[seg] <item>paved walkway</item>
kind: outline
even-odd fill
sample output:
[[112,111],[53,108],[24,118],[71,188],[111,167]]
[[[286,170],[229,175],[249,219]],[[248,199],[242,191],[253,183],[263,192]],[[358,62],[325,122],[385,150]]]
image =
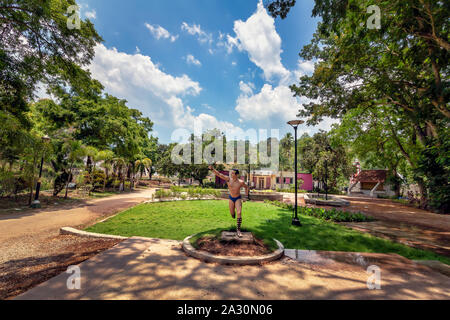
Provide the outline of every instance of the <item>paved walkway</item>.
[[[355,197],[339,196],[350,201],[350,206],[342,208],[345,210],[355,212],[361,212],[374,217],[377,221],[362,223],[342,223],[342,224],[360,231],[366,232],[376,236],[387,238],[417,248],[434,251],[439,254],[450,256],[450,215],[438,214],[408,206],[385,199],[376,199],[364,197]],[[294,202],[294,196],[290,194],[285,194],[284,198],[289,201]],[[299,195],[299,205],[306,205],[303,198],[303,195]],[[319,206],[326,208],[328,206]]]
[[68,226],[76,228],[82,228],[96,221],[150,199],[155,189],[146,189],[130,193],[112,196],[107,198],[90,200],[83,203],[70,206],[55,207],[48,209],[29,210],[25,212],[14,212],[10,214],[0,214],[0,264],[7,261],[39,256],[45,255],[45,242],[49,237],[53,237],[59,234],[59,228]]
[[[397,255],[363,253],[359,254],[330,252],[307,252],[295,250],[287,250],[286,254],[292,257],[259,266],[225,266],[212,263],[205,263],[185,255],[179,241],[143,238],[134,237],[126,240],[90,259],[80,264],[81,286],[80,290],[68,290],[67,285],[69,274],[63,273],[19,296],[15,299],[185,299],[372,299],[450,299],[450,278],[424,266],[415,264],[409,260]],[[366,272],[369,265],[377,265],[381,271],[381,290],[372,290],[367,289],[367,279],[371,275]]]

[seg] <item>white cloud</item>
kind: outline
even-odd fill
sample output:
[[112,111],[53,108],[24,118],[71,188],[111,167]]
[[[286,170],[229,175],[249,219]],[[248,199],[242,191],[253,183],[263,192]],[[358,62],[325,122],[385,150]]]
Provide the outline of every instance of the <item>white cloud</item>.
[[225,38],[225,34],[219,32],[219,35],[217,43],[217,47],[221,48],[225,48],[225,49],[227,53],[228,54],[232,53],[233,47],[234,46],[238,46],[238,40],[232,37],[228,34],[226,36],[226,40]]
[[299,58],[297,65],[297,69],[291,72],[291,77],[284,79],[283,80],[283,84],[287,84],[298,83],[300,78],[301,77],[305,75],[312,75],[315,69],[314,62],[310,61],[304,61],[300,59]]
[[162,38],[165,39],[170,39],[171,42],[175,42],[178,37],[178,35],[175,36],[170,34],[171,33],[164,28],[158,25],[152,25],[148,23],[145,23],[146,28],[150,31],[153,36],[158,40]]
[[[290,90],[289,85],[297,82],[302,75],[311,75],[314,71],[314,63],[310,61],[299,60],[295,69],[291,71],[286,69],[281,62],[281,39],[276,30],[274,20],[267,12],[260,0],[255,13],[244,22],[240,20],[234,22],[235,37],[228,35],[226,36],[228,48],[236,48],[240,51],[247,52],[250,60],[263,71],[265,80],[272,83],[265,83],[258,93],[251,82],[240,81],[239,85],[241,93],[237,99],[235,109],[239,115],[239,123],[251,123],[267,127],[279,127],[288,121],[296,118],[301,106],[312,101],[304,97],[294,97],[294,93]],[[320,128],[327,130],[335,120],[325,119],[322,123],[315,127],[302,126],[301,131],[310,133]],[[249,79],[251,74],[254,79],[254,71],[249,69],[247,74],[240,77]],[[225,39],[225,35],[220,34],[220,39]],[[279,82],[273,81],[275,76]]]
[[245,83],[242,81],[241,80],[239,84],[241,92],[244,96],[248,96],[253,95],[253,91],[255,88],[254,84],[250,82],[249,83]]
[[207,103],[203,103],[202,106],[207,109],[209,110],[213,110],[215,109],[208,104]]
[[187,55],[185,59],[188,64],[192,64],[197,66],[201,66],[201,62],[194,57],[194,56],[190,54],[188,55]]
[[253,95],[252,89],[247,85],[241,81],[240,86],[242,94],[238,97],[237,102],[236,110],[239,114],[241,118],[247,121],[268,121],[271,119],[281,119],[282,121],[294,119],[300,107],[298,100],[294,97],[288,86],[279,86],[274,88],[269,84],[265,84],[259,93]]
[[247,52],[251,61],[256,65],[263,70],[266,80],[270,80],[275,76],[281,78],[289,77],[290,73],[281,63],[281,39],[276,30],[274,20],[267,12],[261,0],[260,0],[257,6],[256,12],[244,22],[240,20],[234,22],[234,30],[236,37],[227,36],[227,42],[229,52],[235,46],[238,50]]
[[85,14],[86,17],[92,20],[96,19],[96,10],[94,9],[91,11],[87,11]]
[[298,69],[304,73],[309,75],[313,73],[315,68],[314,66],[314,62],[310,61],[306,61],[300,60],[298,62]]
[[201,29],[201,26],[199,25],[194,24],[190,25],[185,22],[183,22],[181,26],[181,29],[189,33],[190,35],[197,36],[198,41],[202,43],[207,43],[211,44],[212,42],[212,35],[209,33],[207,33]]
[[[252,91],[241,81],[240,85],[241,89],[241,93],[236,102],[236,106],[235,110],[239,113],[239,122],[244,123],[253,122],[262,126],[262,127],[281,128],[290,120],[297,119],[297,115],[303,104],[309,103],[311,101],[305,97],[300,98],[294,97],[292,92],[288,86],[280,85],[274,88],[269,84],[265,84],[259,93],[255,94],[249,92]],[[330,130],[332,124],[340,122],[330,118],[325,118],[317,126],[309,127],[304,124],[299,129],[299,135],[305,133],[312,134],[316,132],[320,129],[326,130]]]
[[183,102],[183,97],[187,95],[197,96],[202,90],[199,84],[191,79],[186,75],[176,76],[165,73],[154,63],[150,57],[138,53],[134,54],[123,53],[114,48],[110,49],[101,44],[95,47],[96,54],[90,68],[93,77],[101,82],[105,87],[105,91],[119,98],[127,100],[130,107],[137,108],[152,119],[159,127],[158,131],[165,134],[177,128],[185,128],[189,130],[193,130],[194,123],[200,124],[204,130],[218,128],[222,130],[240,131],[241,129],[230,122],[217,120],[214,116],[204,113],[193,115],[194,110]]
[[198,95],[202,89],[198,83],[190,79],[187,75],[173,76],[164,72],[152,61],[150,57],[140,54],[128,54],[118,51],[115,48],[109,49],[102,44],[96,46],[95,50],[96,54],[90,69],[94,78],[98,79],[105,87],[107,92],[120,98],[124,98],[131,102],[136,106],[140,106],[144,108],[151,114],[159,114],[164,118],[167,114],[167,104],[171,107],[173,111],[179,111],[182,106],[182,102],[179,96],[190,95]]

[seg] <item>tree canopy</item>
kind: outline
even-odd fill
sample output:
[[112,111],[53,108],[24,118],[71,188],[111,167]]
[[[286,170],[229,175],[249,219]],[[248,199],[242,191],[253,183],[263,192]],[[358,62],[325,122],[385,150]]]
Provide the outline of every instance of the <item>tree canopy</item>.
[[[339,132],[353,130],[366,137],[357,139],[365,142],[366,147],[375,150],[381,144],[387,151],[380,159],[389,157],[389,153],[403,157],[407,162],[415,181],[421,189],[422,206],[427,206],[427,201],[439,210],[445,211],[449,209],[450,181],[447,138],[449,134],[449,53],[448,31],[449,27],[449,3],[442,1],[420,0],[371,1],[361,0],[316,0],[313,15],[322,18],[310,44],[304,46],[300,54],[303,59],[315,61],[315,70],[312,76],[304,75],[291,88],[295,95],[310,98],[311,102],[304,105],[298,114],[308,118],[308,124],[315,125],[325,117],[343,119],[345,128]],[[372,5],[378,6],[381,14],[379,28],[369,28],[367,23],[373,13],[366,9]],[[287,1],[279,1],[285,3],[284,12],[287,13],[294,3]],[[282,18],[286,16],[273,9],[272,14]],[[376,132],[382,130],[385,135],[379,139]],[[394,168],[395,157],[389,165]]]

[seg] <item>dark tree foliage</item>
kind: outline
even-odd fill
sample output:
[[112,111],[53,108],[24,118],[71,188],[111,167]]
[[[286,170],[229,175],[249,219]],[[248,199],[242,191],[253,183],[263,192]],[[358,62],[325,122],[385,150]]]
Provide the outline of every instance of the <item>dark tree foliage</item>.
[[[343,119],[356,110],[359,117],[375,117],[369,123],[383,122],[388,132],[388,138],[407,161],[421,194],[421,206],[430,206],[444,212],[449,206],[449,199],[445,195],[450,185],[450,169],[446,161],[450,146],[446,143],[450,128],[450,111],[448,102],[450,98],[449,59],[450,45],[449,38],[450,2],[426,0],[394,0],[390,1],[376,0],[316,0],[312,15],[323,18],[310,44],[304,46],[300,54],[301,58],[315,62],[314,74],[302,76],[297,84],[290,86],[295,95],[310,98],[311,102],[303,105],[298,115],[308,118],[308,124],[315,125],[326,117]],[[377,27],[369,26],[374,14],[369,7],[375,5],[381,15]],[[282,17],[278,8],[283,8],[283,4],[276,1],[271,12]],[[367,139],[368,143],[376,144],[380,139]],[[372,127],[366,127],[362,132],[366,134]],[[285,9],[288,2],[284,1]]]
[[295,5],[296,1],[297,0],[276,0],[274,1],[267,1],[265,5],[273,18],[280,17],[283,19],[285,19],[291,8]]
[[69,85],[75,88],[82,88],[85,81],[89,79],[89,73],[83,70],[82,67],[88,65],[94,56],[94,46],[103,39],[96,32],[92,23],[88,20],[80,20],[80,28],[68,28],[68,19],[73,15],[68,10],[69,6],[76,5],[75,0],[0,0],[0,110],[13,114],[26,125],[26,121],[22,114],[27,110],[27,100],[33,97],[36,85],[40,81],[55,87],[63,87]]

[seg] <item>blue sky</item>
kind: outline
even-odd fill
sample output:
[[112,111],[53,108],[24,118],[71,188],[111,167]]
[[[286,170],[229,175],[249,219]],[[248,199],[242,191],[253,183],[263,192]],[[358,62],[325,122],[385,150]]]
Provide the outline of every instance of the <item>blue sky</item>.
[[[280,129],[280,137],[291,129],[285,122],[294,118],[304,98],[293,98],[288,86],[296,81],[300,75],[313,72],[313,62],[299,60],[299,53],[304,44],[308,44],[316,27],[318,19],[310,17],[314,0],[299,0],[285,20],[271,18],[260,0],[200,0],[188,1],[182,0],[158,1],[81,0],[80,4],[82,18],[89,18],[105,41],[96,48],[96,55],[90,67],[93,77],[101,81],[108,93],[127,100],[130,107],[139,109],[155,123],[153,134],[159,138],[161,143],[171,142],[171,136],[176,129],[184,128],[192,132],[194,123],[203,130],[217,128],[223,131],[240,132],[250,129]],[[328,129],[331,121],[326,121],[317,127],[302,127],[300,132],[315,133],[319,128]]]

